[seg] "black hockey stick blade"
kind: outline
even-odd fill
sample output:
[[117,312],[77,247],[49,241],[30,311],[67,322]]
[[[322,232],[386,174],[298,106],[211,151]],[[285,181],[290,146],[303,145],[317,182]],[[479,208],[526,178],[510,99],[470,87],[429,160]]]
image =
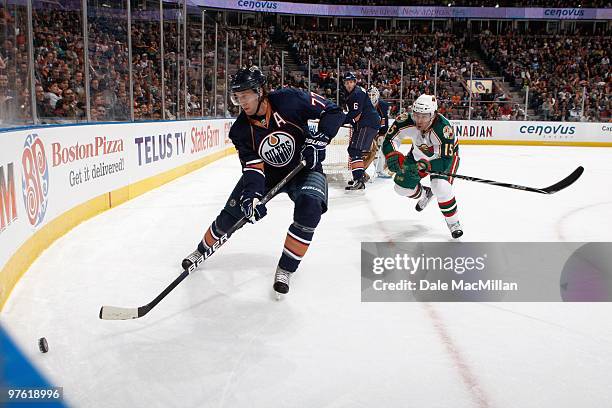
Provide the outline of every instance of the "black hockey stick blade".
[[[207,253],[186,269],[172,282],[153,300],[149,304],[134,308],[126,308],[111,306],[102,306],[99,313],[99,318],[103,320],[126,320],[139,318],[144,316],[151,310],[208,257],[212,255],[217,249],[227,241],[228,236],[241,227],[248,221],[243,217],[234,224],[225,235],[224,235],[211,247]],[[305,167],[305,162],[302,161],[288,174],[271,189],[267,193],[260,202],[264,204],[270,200],[296,175]]]
[[544,194],[552,194],[561,190],[571,185],[581,176],[584,171],[584,167],[580,166],[572,172],[572,173],[562,180],[546,188],[538,188],[530,187],[509,183],[500,182],[496,181],[467,176],[456,174],[452,174],[444,172],[438,172],[432,171],[430,174],[446,176],[451,176],[455,178],[492,185],[519,190]]
[[543,189],[542,190],[547,194],[552,194],[566,188],[575,182],[583,173],[585,169],[581,166],[577,167],[572,173],[562,180],[557,183]]

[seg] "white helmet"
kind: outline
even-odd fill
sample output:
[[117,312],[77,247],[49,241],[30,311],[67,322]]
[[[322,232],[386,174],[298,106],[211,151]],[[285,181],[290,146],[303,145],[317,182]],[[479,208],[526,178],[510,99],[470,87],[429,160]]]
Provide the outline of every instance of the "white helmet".
[[373,86],[369,89],[368,94],[368,95],[370,99],[373,106],[376,106],[378,103],[380,95],[380,93],[378,89],[375,87]]
[[435,96],[424,94],[416,99],[412,106],[412,112],[417,113],[430,113],[432,114],[436,112],[438,108],[437,100]]

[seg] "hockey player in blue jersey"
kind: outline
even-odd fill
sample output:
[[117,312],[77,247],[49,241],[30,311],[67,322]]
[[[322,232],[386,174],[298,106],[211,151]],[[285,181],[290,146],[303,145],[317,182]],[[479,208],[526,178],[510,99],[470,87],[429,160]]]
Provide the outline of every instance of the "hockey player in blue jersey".
[[372,143],[377,134],[380,127],[380,117],[371,102],[367,94],[362,88],[357,86],[357,80],[354,74],[350,72],[344,75],[343,79],[345,88],[347,92],[346,103],[348,110],[345,121],[345,123],[351,124],[353,128],[353,133],[349,143],[348,151],[353,179],[346,188],[346,190],[360,190],[365,188],[365,181],[364,176],[365,172],[364,161],[365,155],[370,151]]
[[[321,163],[325,157],[325,147],[336,134],[346,117],[337,105],[316,94],[290,88],[281,89],[268,94],[264,87],[266,78],[257,67],[240,69],[231,80],[231,100],[243,109],[230,129],[229,136],[237,150],[242,169],[242,175],[229,197],[223,209],[206,231],[196,250],[183,261],[183,268],[189,267],[210,248],[243,216],[252,224],[264,217],[267,212],[265,205],[259,203],[260,199],[304,159],[306,166],[280,191],[287,193],[294,203],[293,221],[288,229],[284,246],[276,271],[273,288],[278,294],[288,293],[291,274],[296,271],[309,246],[322,214],[327,211],[328,187]],[[307,127],[310,119],[319,119],[317,134],[312,134]]]

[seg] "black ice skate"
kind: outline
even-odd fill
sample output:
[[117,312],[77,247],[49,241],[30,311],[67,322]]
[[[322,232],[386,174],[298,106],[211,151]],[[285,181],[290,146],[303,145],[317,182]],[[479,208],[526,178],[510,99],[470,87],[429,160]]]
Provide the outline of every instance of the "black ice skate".
[[278,266],[275,275],[275,280],[273,286],[274,291],[276,292],[276,296],[277,300],[280,299],[280,296],[289,293],[289,287],[291,272],[286,271]]
[[345,187],[345,190],[349,191],[364,190],[365,186],[364,180],[363,178],[358,180],[353,180],[351,184],[349,181],[349,185]]
[[203,254],[197,249],[194,251],[185,258],[182,262],[182,268],[185,270],[189,270],[193,267],[194,270],[202,261],[203,259]]
[[458,220],[457,222],[456,222],[452,224],[447,224],[453,238],[456,239],[462,236],[463,234],[462,228]]

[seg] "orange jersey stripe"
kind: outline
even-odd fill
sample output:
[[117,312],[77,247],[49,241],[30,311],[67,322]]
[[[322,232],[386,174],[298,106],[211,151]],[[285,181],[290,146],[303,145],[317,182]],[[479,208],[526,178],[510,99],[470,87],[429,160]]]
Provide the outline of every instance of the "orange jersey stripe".
[[212,247],[216,240],[213,238],[211,230],[211,227],[209,227],[206,232],[204,236],[204,242],[208,247]]
[[263,171],[264,171],[264,163],[262,162],[260,163],[259,163],[247,165],[244,167],[256,169]]
[[284,243],[285,248],[298,257],[303,257],[307,251],[309,245],[301,242],[297,240],[288,234]]

